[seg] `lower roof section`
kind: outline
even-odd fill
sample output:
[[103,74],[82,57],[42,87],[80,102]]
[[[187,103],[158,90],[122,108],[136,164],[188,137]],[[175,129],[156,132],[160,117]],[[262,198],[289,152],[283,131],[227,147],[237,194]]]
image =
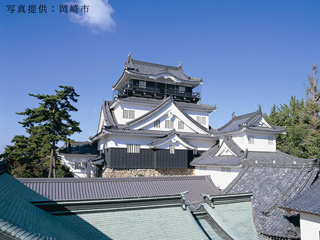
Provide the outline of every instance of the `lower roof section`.
[[257,153],[257,163],[250,164],[244,167],[237,177],[233,180],[223,192],[226,194],[234,194],[246,192],[253,192],[252,202],[255,222],[258,232],[268,236],[284,238],[291,238],[295,239],[300,237],[299,219],[293,216],[289,216],[285,211],[279,208],[283,203],[303,192],[314,182],[319,172],[319,169],[316,163],[309,162],[308,164],[299,162],[293,163],[291,158],[286,163],[285,158],[277,164],[277,159],[274,163],[271,156],[270,159],[264,158],[264,164],[259,164],[260,159]]
[[214,185],[209,176],[186,176],[184,177],[159,177],[113,178],[89,178],[85,179],[63,178],[50,179],[42,178],[33,179],[23,178],[19,179],[22,183],[43,196],[51,200],[74,200],[95,199],[118,198],[134,197],[157,196],[178,194],[182,192],[189,191],[185,196],[187,203],[198,201],[202,201],[203,198],[201,194],[215,195],[221,193],[215,185]]

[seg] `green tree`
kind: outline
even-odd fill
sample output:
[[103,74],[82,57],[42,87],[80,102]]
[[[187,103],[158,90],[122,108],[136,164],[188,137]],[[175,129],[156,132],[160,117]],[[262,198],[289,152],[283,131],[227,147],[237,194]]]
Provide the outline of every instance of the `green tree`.
[[303,113],[304,113],[305,104],[303,100],[297,100],[296,97],[292,96],[289,104],[281,104],[279,107],[273,106],[269,115],[269,116],[265,115],[266,119],[273,125],[282,126],[286,126],[287,128],[286,134],[277,136],[277,148],[281,151],[300,157],[307,157],[307,153],[304,145],[303,144],[304,139],[308,131],[308,126],[303,121],[304,117]]
[[61,165],[56,156],[56,144],[60,141],[73,141],[68,137],[77,132],[81,132],[79,126],[79,122],[72,120],[69,113],[78,110],[70,102],[77,102],[77,97],[79,96],[71,86],[59,86],[60,90],[55,90],[56,95],[32,94],[28,94],[40,100],[39,107],[31,109],[27,108],[24,112],[16,113],[27,117],[20,123],[24,127],[29,135],[28,137],[19,135],[14,137],[12,141],[13,146],[7,146],[3,155],[11,166],[13,175],[17,177],[66,177],[71,175],[67,168]]
[[265,114],[266,119],[273,125],[286,126],[287,128],[286,134],[277,136],[277,148],[282,151],[299,157],[308,158],[320,158],[320,119],[319,115],[320,109],[319,101],[320,95],[318,88],[317,89],[318,80],[316,76],[317,72],[316,66],[313,66],[312,71],[312,75],[308,77],[308,86],[306,90],[307,100],[299,100],[294,96],[291,97],[289,104],[281,104],[278,108],[275,104],[271,110],[269,116]]
[[307,100],[305,110],[304,120],[308,125],[309,130],[307,135],[304,141],[304,145],[307,150],[310,157],[315,158],[320,158],[320,115],[319,117],[320,109],[320,103],[319,101],[320,97],[320,93],[318,88],[317,67],[314,65],[312,69],[312,75],[308,77],[309,85],[306,90]]

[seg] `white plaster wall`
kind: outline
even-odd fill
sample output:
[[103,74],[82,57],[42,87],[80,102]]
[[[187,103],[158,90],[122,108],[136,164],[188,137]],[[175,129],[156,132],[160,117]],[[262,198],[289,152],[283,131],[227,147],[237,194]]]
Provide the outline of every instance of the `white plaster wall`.
[[[165,120],[170,120],[167,115],[164,115],[164,116],[160,118],[160,128],[155,128],[154,126],[154,122],[153,122],[149,125],[145,127],[143,128],[147,130],[165,131],[169,131],[173,129],[165,128]],[[170,119],[174,122],[174,129],[179,132],[194,132],[193,130],[189,128],[185,123],[184,125],[184,129],[179,129],[178,126],[178,122],[180,121],[184,122],[178,118],[179,117],[174,116]]]
[[137,118],[145,114],[153,109],[151,106],[139,105],[141,106],[134,104],[120,103],[114,108],[114,112],[116,120],[117,120],[118,124],[125,124],[128,122],[132,121],[134,119],[124,119],[123,116],[123,110],[125,109],[130,110],[134,110],[135,112],[135,118]]
[[215,185],[219,188],[223,190],[224,189],[235,179],[241,170],[241,168],[231,168],[231,172],[223,172],[220,167],[195,167],[195,175],[197,176],[210,175],[211,179]]
[[[120,135],[111,135],[107,134],[99,139],[98,146],[98,150],[102,150],[106,148],[118,147],[122,148],[126,148],[128,143],[131,144],[140,144],[142,149],[149,149],[151,148],[147,145],[149,144],[155,140],[155,138],[151,137],[144,137]],[[187,142],[196,147],[197,147],[198,151],[203,151],[207,150],[213,146],[216,142],[216,140],[212,138],[213,139],[186,139]],[[168,146],[164,146],[158,147],[162,149],[167,149],[169,145],[173,145],[171,143],[166,145]],[[184,146],[176,146],[176,149],[185,149]]]
[[215,145],[216,143],[216,139],[212,138],[208,138],[210,139],[185,139],[187,142],[194,146],[198,147],[198,151],[205,151],[209,149]]
[[109,135],[107,136],[99,139],[98,146],[98,150],[102,150],[104,148],[111,148],[115,147],[122,148],[126,148],[128,143],[129,144],[141,144],[140,148],[146,149],[150,149],[151,148],[147,145],[156,139],[151,137],[146,137],[140,136],[142,137],[137,136],[117,135]]
[[[276,138],[275,134],[266,134],[252,133],[245,131],[247,132],[244,132],[232,135],[232,138],[238,145],[242,150],[248,149],[248,151],[256,151],[275,152],[276,150]],[[253,136],[254,138],[254,144],[248,144],[249,140],[248,136]],[[269,145],[269,137],[272,138],[272,145]],[[222,137],[219,139],[222,140],[224,138]]]
[[[73,155],[68,155],[61,154],[61,163],[69,167],[71,172],[73,173],[75,178],[88,178],[95,177],[96,168],[87,161],[95,157],[94,156],[82,155],[83,154]],[[75,169],[75,163],[77,162],[83,162],[87,163],[87,169]]]
[[301,236],[301,240],[319,240],[320,238],[320,216],[311,214],[303,213],[301,213],[300,216],[300,226]]
[[204,125],[203,126],[207,128],[209,128],[209,113],[207,112],[198,111],[194,111],[186,110],[185,112],[190,116],[196,121],[197,121],[197,116],[205,117],[206,119],[206,124]]

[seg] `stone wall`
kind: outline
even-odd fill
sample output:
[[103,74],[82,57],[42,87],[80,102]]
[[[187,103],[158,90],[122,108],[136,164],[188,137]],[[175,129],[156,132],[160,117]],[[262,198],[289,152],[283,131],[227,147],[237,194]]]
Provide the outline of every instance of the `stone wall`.
[[114,169],[106,168],[103,173],[101,177],[152,177],[171,176],[190,176],[194,175],[194,169]]

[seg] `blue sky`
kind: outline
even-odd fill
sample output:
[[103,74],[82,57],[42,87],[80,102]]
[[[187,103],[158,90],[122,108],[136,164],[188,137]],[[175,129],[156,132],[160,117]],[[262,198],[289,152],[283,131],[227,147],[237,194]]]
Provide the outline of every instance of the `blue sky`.
[[[84,14],[58,13],[59,6],[65,3],[61,0],[2,0],[0,4],[0,113],[0,153],[9,144],[14,135],[26,133],[19,123],[24,117],[14,114],[28,108],[36,107],[38,102],[27,94],[38,93],[53,94],[58,85],[73,85],[80,97],[76,107],[80,110],[73,114],[73,118],[81,123],[82,133],[73,135],[74,140],[86,140],[96,133],[102,100],[111,100],[113,95],[111,87],[121,75],[127,55],[130,51],[134,59],[176,66],[180,60],[184,70],[189,76],[204,78],[202,89],[202,104],[217,104],[217,111],[211,115],[210,125],[217,129],[228,121],[234,111],[238,115],[257,110],[260,103],[264,112],[269,112],[273,104],[287,103],[293,94],[299,98],[305,98],[305,85],[313,64],[320,66],[320,1],[271,0],[215,1],[132,1],[74,0],[78,5],[89,4],[89,13]],[[47,4],[48,10],[46,14],[34,13],[9,13],[6,5],[20,5],[33,5]]]

